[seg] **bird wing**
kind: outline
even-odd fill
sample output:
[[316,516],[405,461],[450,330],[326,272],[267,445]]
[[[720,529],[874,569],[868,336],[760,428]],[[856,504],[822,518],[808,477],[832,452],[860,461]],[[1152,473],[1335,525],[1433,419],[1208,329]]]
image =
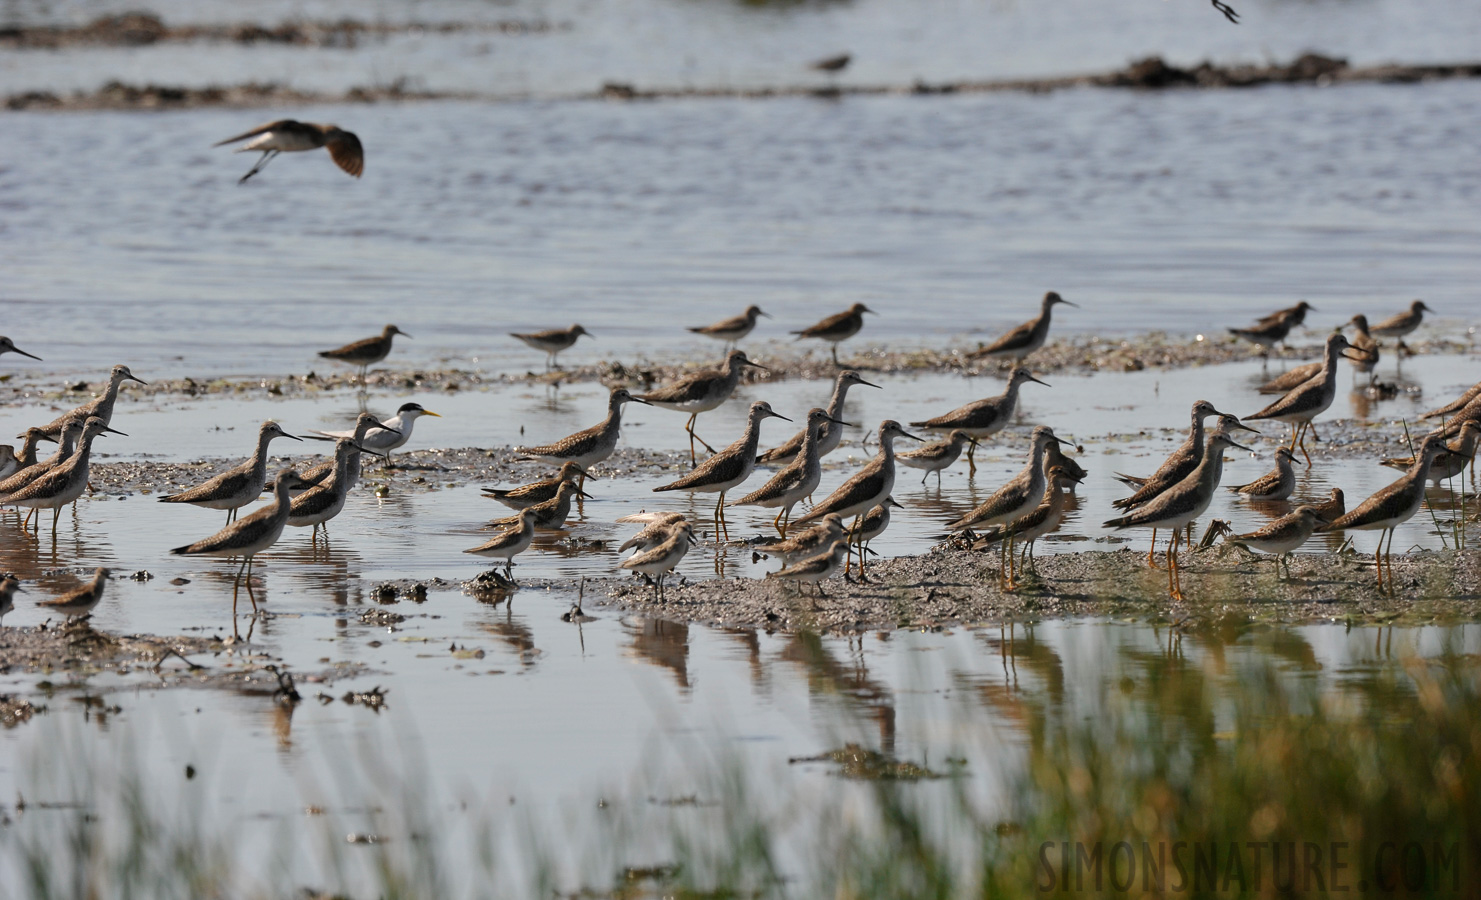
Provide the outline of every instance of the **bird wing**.
[[954,427],[971,423],[972,427],[987,427],[997,420],[998,415],[996,407],[991,405],[982,406],[980,401],[974,401],[939,416],[924,421],[912,422],[912,426],[924,428],[943,428]]
[[286,127],[295,126],[299,124],[294,120],[287,119],[270,122],[238,135],[216,143],[211,146],[217,147],[233,143]]
[[1304,383],[1319,374],[1322,367],[1322,362],[1314,362],[1293,368],[1288,372],[1269,381],[1259,387],[1258,392],[1264,394],[1282,394]]
[[362,174],[364,169],[364,157],[363,146],[357,136],[348,132],[342,132],[339,137],[327,143],[327,148],[334,162],[343,170],[358,179]]
[[850,311],[845,311],[828,317],[809,327],[801,330],[790,332],[801,337],[814,337],[829,334],[839,330],[854,314]]
[[639,395],[639,399],[643,400],[672,403],[680,403],[700,400],[705,396],[707,383],[714,377],[714,372],[705,372],[690,376],[670,385]]
[[178,493],[161,497],[161,502],[172,502],[189,503],[197,501],[214,499],[222,494],[231,494],[243,487],[252,473],[250,461],[246,466],[240,466],[219,474],[197,486]]
[[241,518],[211,536],[183,547],[175,548],[172,553],[188,555],[198,553],[207,553],[224,549],[232,546],[237,535],[255,532],[264,527],[264,520],[272,518],[276,511],[276,503],[267,503],[248,515]]
[[884,473],[881,468],[871,467],[856,473],[848,479],[823,501],[797,520],[798,524],[819,520],[828,514],[848,506],[857,501],[853,499],[871,492],[877,494],[884,486]]
[[319,356],[332,359],[337,358],[358,356],[369,352],[372,347],[379,344],[383,339],[379,336],[359,340],[335,349],[318,352]]
[[684,490],[695,485],[704,485],[712,475],[725,476],[728,470],[733,478],[744,463],[744,438],[742,438],[739,447],[733,444],[717,453],[695,468],[670,483],[654,488],[655,492],[675,490]]
[[799,453],[806,433],[805,429],[796,433],[783,444],[777,447],[758,455],[755,460],[759,463],[793,458]]
[[1407,324],[1412,314],[1408,312],[1404,312],[1389,317],[1369,327],[1370,334],[1380,334],[1385,331],[1403,327]]
[[1037,321],[1036,320],[1021,324],[991,344],[974,353],[974,356],[984,355],[1015,348],[1027,343],[1031,336]]
[[737,330],[749,323],[746,316],[742,315],[723,320],[706,326],[692,327],[686,329],[694,333],[707,334],[720,333]]
[[1279,471],[1268,473],[1251,482],[1237,486],[1229,486],[1228,490],[1238,493],[1254,493],[1263,494],[1271,492],[1279,485],[1281,478]]
[[1314,379],[1303,383],[1292,389],[1283,396],[1258,412],[1244,418],[1253,420],[1272,418],[1294,412],[1302,407],[1302,401],[1307,397],[1310,390],[1320,390],[1320,383]]

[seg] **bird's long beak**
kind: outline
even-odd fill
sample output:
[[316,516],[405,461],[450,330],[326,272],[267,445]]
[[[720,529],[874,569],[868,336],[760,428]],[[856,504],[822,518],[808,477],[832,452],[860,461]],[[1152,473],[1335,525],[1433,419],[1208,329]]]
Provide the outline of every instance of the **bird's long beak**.
[[128,436],[127,434],[111,427],[105,426],[102,433],[108,433],[117,434],[123,436]]
[[848,423],[840,419],[838,419],[825,415],[825,420],[849,427],[858,427],[852,423]]
[[432,411],[423,409],[422,414],[423,415],[435,417],[441,417],[441,415]]
[[1061,297],[1060,302],[1064,305],[1068,305],[1075,308],[1079,308],[1078,304],[1065,299]]
[[1047,383],[1030,374],[1025,373],[1025,377],[1030,381],[1046,386],[1052,386]]
[[11,350],[23,356],[37,360],[42,361],[40,357],[20,349],[12,344],[11,346]]
[[1236,448],[1244,450],[1253,453],[1254,451],[1250,448],[1239,444],[1231,440],[1228,441],[1230,446]]
[[386,457],[386,454],[366,447],[359,444],[354,444],[355,449],[365,453],[382,457]]
[[766,371],[770,371],[769,368],[761,364],[747,359],[744,364],[747,366],[760,369]]
[[882,389],[882,387],[876,384],[870,383],[861,379],[855,383],[865,386],[874,387],[872,388]]
[[919,442],[924,442],[925,439],[910,433],[906,432],[902,429],[900,432],[900,436],[918,441]]
[[888,505],[903,509],[905,508],[903,505],[893,500],[893,497],[887,497],[884,502]]
[[1061,445],[1073,447],[1075,442],[1060,438],[1057,436],[1052,436],[1055,441]]
[[147,385],[149,383],[131,374],[125,377],[142,385]]
[[289,438],[300,442],[304,439],[302,438],[285,432],[281,432],[280,436]]
[[773,411],[769,413],[769,417],[775,417],[783,420],[784,421],[792,422],[793,420],[780,414]]
[[397,434],[402,434],[402,431],[383,422],[378,422],[376,427]]
[[772,318],[771,314],[758,310],[757,314],[762,317]]
[[1263,433],[1239,421],[1237,417],[1229,416],[1235,420],[1234,422],[1226,425],[1226,427],[1244,430],[1256,434],[1261,434]]
[[588,499],[594,499],[590,494],[581,489],[577,489],[576,493],[581,497]]
[[647,405],[651,406],[654,405],[650,402],[635,396],[630,395],[630,401],[639,403],[643,405]]

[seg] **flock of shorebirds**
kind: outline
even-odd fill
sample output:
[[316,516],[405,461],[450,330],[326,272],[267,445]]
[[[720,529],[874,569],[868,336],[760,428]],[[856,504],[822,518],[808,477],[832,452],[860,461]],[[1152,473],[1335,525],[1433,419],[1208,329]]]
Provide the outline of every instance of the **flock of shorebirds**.
[[[897,463],[938,477],[964,454],[975,475],[975,446],[1013,422],[1021,387],[1042,382],[1019,364],[1046,342],[1054,307],[1069,303],[1053,291],[1043,297],[1040,314],[973,355],[1014,363],[1004,392],[909,425],[942,437],[929,443],[892,419],[877,425],[877,454],[824,499],[793,519],[792,511],[818,489],[823,457],[841,445],[845,399],[852,386],[877,387],[853,369],[839,368],[828,404],[808,411],[791,439],[763,451],[759,431],[768,418],[792,422],[764,401],[752,402],[743,434],[718,452],[694,431],[696,418],[729,400],[747,368],[766,368],[732,348],[720,367],[699,371],[643,394],[615,387],[602,422],[547,445],[516,448],[522,457],[560,465],[554,477],[513,488],[484,488],[485,494],[517,512],[489,523],[498,533],[468,553],[504,562],[502,579],[512,584],[514,559],[532,545],[537,531],[561,529],[584,492],[586,474],[616,451],[624,405],[635,402],[686,413],[692,469],[654,492],[714,493],[713,534],[728,541],[727,509],[739,506],[775,510],[776,539],[756,547],[784,562],[770,577],[817,586],[857,560],[861,579],[869,544],[890,525]],[[1427,307],[1417,300],[1410,311],[1371,328],[1361,315],[1349,320],[1357,335],[1330,334],[1321,361],[1289,372],[1265,387],[1282,392],[1278,400],[1241,420],[1202,400],[1193,405],[1188,437],[1150,477],[1116,476],[1134,491],[1114,504],[1126,513],[1104,524],[1112,529],[1152,528],[1147,562],[1156,568],[1156,530],[1170,533],[1165,555],[1170,597],[1183,599],[1177,549],[1218,493],[1226,449],[1246,449],[1236,438],[1255,421],[1270,420],[1291,425],[1290,443],[1276,451],[1273,472],[1231,490],[1253,500],[1286,501],[1296,489],[1295,468],[1314,420],[1333,403],[1340,360],[1367,374],[1377,362],[1376,334],[1401,337],[1417,328]],[[159,498],[227,512],[226,525],[215,534],[170,551],[178,555],[239,559],[233,594],[244,580],[255,611],[250,575],[253,558],[276,543],[286,526],[312,527],[311,540],[343,509],[366,452],[385,458],[408,442],[418,418],[438,414],[408,402],[385,422],[363,412],[349,431],[308,433],[306,437],[334,441],[333,459],[308,469],[287,468],[268,480],[268,447],[276,438],[301,439],[270,420],[262,425],[251,458],[189,490]],[[1405,474],[1349,512],[1338,488],[1325,502],[1304,504],[1249,535],[1226,535],[1226,540],[1276,557],[1277,575],[1291,553],[1318,531],[1381,530],[1375,565],[1380,590],[1393,590],[1392,532],[1420,510],[1427,484],[1455,477],[1472,461],[1481,432],[1480,383],[1451,403],[1424,415],[1445,422],[1420,440],[1412,457],[1382,460]],[[999,586],[1012,591],[1039,538],[1059,528],[1069,494],[1087,475],[1049,426],[1034,426],[1027,465],[974,509],[945,526],[973,549],[997,549]],[[46,424],[25,430],[20,450],[0,444],[0,506],[27,507],[39,530],[40,510],[52,509],[54,534],[61,510],[88,490],[90,451],[96,438],[120,432],[110,426],[121,385],[140,379],[118,364],[100,396]],[[617,520],[644,525],[619,551],[635,551],[619,565],[648,578],[661,598],[665,580],[697,540],[695,523],[678,512],[647,512]],[[365,370],[388,356],[399,328],[388,324],[380,335],[319,354]],[[1312,308],[1304,302],[1235,332],[1267,348],[1284,339]],[[837,345],[861,331],[868,307],[858,305],[793,334]],[[765,313],[754,306],[738,317],[690,330],[732,346],[748,336]],[[85,616],[100,599],[107,572],[101,568],[92,583],[48,604],[67,615]],[[587,332],[579,327],[513,336],[554,358]],[[761,465],[776,468],[763,486],[727,501]],[[0,580],[0,617],[9,609],[19,582]],[[239,518],[237,513],[268,490],[272,501]],[[42,442],[58,443],[55,455],[38,461],[36,451]],[[0,351],[38,358],[0,336]],[[895,450],[900,438],[923,442],[917,449]],[[711,453],[701,462],[695,442]]]

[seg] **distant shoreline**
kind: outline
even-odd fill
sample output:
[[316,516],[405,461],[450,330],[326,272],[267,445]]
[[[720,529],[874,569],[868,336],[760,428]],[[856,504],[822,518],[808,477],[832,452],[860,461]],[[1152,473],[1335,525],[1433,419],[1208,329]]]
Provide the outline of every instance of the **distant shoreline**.
[[[715,343],[711,352],[668,353],[663,361],[640,356],[624,358],[598,357],[595,361],[548,371],[540,368],[487,370],[464,367],[451,358],[426,366],[380,364],[370,370],[364,387],[373,392],[480,390],[504,385],[543,384],[554,386],[588,383],[651,388],[722,360],[721,344]],[[1026,367],[1040,374],[1177,370],[1260,360],[1258,348],[1225,332],[1200,336],[1153,331],[1135,335],[1070,334],[1050,340],[1027,360]],[[320,364],[301,372],[259,372],[214,376],[206,371],[187,377],[150,379],[149,386],[130,385],[128,396],[182,399],[266,391],[274,397],[310,396],[361,387],[358,373],[338,365]],[[878,374],[957,374],[969,377],[1004,377],[1016,363],[974,355],[996,334],[985,333],[970,345],[892,349],[863,338],[840,345],[840,366]],[[67,404],[97,387],[76,379],[98,371],[56,370],[29,361],[0,369],[0,408],[48,402]],[[829,381],[839,372],[820,343],[768,342],[747,345],[746,349],[770,369],[766,375],[748,371],[742,383],[788,380]],[[1405,342],[1412,356],[1470,354],[1478,349],[1468,341],[1442,336],[1464,330],[1426,327]],[[1322,343],[1310,342],[1273,350],[1268,358],[1277,375],[1281,364],[1320,359]],[[1392,361],[1392,341],[1383,342],[1385,358]]]
[[832,99],[848,96],[913,95],[925,96],[1003,92],[1040,93],[1079,88],[1102,88],[1142,90],[1247,88],[1271,85],[1331,85],[1361,83],[1403,84],[1481,78],[1481,61],[1446,64],[1386,64],[1353,68],[1346,60],[1308,53],[1289,63],[1218,65],[1208,61],[1187,69],[1171,65],[1159,57],[1149,57],[1112,72],[1043,78],[880,85],[784,85],[754,88],[698,87],[645,87],[623,82],[606,82],[596,91],[571,94],[448,92],[416,90],[403,80],[384,86],[356,87],[341,93],[303,91],[275,83],[196,87],[111,82],[96,90],[60,94],[48,91],[17,92],[3,97],[3,108],[12,111],[170,110],[204,108],[252,108],[289,105],[317,105],[463,101],[467,102],[646,101],[693,99],[763,99],[797,97]]

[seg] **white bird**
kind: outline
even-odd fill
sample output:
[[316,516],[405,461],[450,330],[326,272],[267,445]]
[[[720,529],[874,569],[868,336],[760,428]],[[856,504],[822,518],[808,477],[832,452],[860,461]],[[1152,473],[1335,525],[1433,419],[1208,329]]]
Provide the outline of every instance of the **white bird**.
[[345,438],[355,440],[363,449],[384,455],[384,466],[390,467],[390,453],[404,446],[411,438],[416,421],[423,416],[442,417],[414,402],[401,404],[395,415],[369,430],[362,436],[357,437],[355,430],[333,432],[312,431],[311,435],[334,440]]

